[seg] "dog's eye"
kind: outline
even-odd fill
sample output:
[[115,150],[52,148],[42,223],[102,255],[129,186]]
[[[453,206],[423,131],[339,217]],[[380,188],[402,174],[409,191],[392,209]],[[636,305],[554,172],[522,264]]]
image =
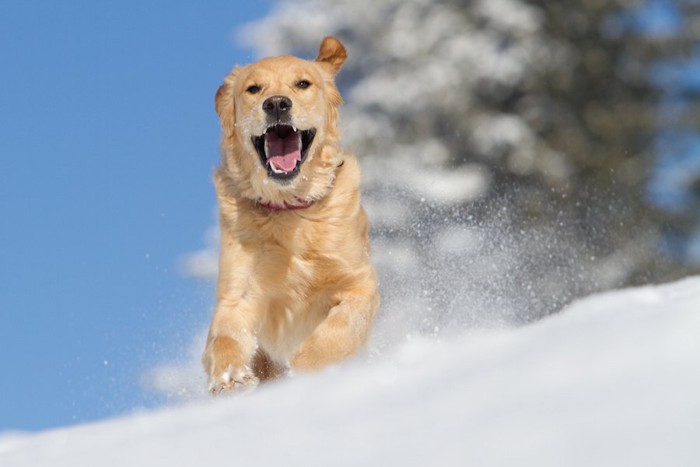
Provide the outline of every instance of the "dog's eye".
[[257,85],[251,85],[245,90],[250,94],[256,94],[260,92],[261,91],[261,87]]
[[297,87],[301,89],[305,89],[311,86],[311,83],[307,80],[300,80],[296,85]]

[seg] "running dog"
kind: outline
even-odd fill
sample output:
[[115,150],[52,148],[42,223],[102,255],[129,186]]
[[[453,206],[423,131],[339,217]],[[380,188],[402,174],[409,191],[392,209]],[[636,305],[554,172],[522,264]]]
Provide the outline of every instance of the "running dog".
[[340,148],[337,120],[341,97],[333,79],[347,58],[345,47],[334,37],[325,37],[315,61],[289,56],[272,57],[232,70],[216,93],[215,107],[222,125],[221,162],[214,175],[220,215],[221,243],[216,306],[203,357],[211,393],[252,387],[291,370],[309,371],[340,362],[354,354],[366,341],[379,304],[377,275],[370,261],[367,219],[360,200],[360,172],[356,156]]

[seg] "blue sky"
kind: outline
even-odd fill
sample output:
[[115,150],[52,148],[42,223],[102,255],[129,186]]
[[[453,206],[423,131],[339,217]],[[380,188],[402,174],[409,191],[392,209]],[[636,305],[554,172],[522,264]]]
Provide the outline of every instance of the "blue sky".
[[2,215],[0,236],[0,430],[35,430],[92,420],[159,403],[141,387],[140,379],[145,370],[181,354],[209,320],[213,298],[213,285],[187,280],[176,269],[182,254],[200,248],[204,232],[214,219],[215,198],[210,178],[218,159],[219,125],[213,109],[213,95],[232,65],[251,61],[250,51],[235,44],[235,27],[266,14],[267,2],[211,1],[205,2],[159,1],[128,2],[7,0],[0,2],[0,211]]

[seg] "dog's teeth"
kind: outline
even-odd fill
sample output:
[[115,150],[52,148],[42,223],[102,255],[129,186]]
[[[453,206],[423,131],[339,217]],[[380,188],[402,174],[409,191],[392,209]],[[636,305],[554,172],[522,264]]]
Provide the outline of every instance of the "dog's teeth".
[[270,163],[269,162],[269,167],[271,168],[273,172],[278,173],[287,173],[283,170],[281,170],[276,167],[275,166],[274,164]]
[[297,132],[297,128],[294,126],[292,126],[293,132],[297,133],[295,132]]

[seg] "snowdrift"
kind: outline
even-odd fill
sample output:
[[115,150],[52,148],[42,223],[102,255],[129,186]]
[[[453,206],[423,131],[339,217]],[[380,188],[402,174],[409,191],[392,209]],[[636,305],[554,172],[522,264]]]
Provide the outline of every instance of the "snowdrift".
[[120,466],[347,466],[367,465],[496,466],[700,466],[700,276],[671,284],[606,293],[575,302],[560,313],[528,326],[496,331],[475,330],[446,341],[410,340],[367,362],[355,362],[314,375],[292,378],[241,396],[197,400],[178,406],[99,423],[29,435],[6,434],[0,438],[0,464],[4,467],[37,466],[67,467]]

